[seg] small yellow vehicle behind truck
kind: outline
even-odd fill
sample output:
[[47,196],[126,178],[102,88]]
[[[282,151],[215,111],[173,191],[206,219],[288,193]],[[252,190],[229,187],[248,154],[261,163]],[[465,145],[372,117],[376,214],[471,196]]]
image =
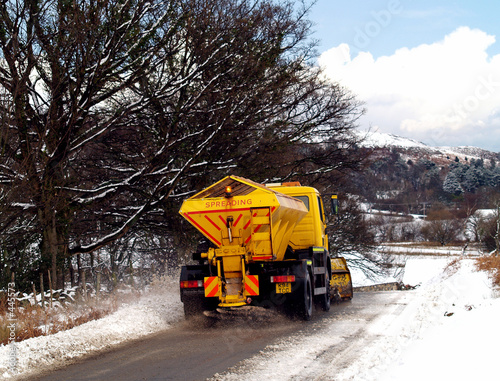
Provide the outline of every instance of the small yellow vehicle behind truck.
[[302,186],[298,183],[270,184],[264,185],[236,176],[228,176],[184,201],[179,213],[203,234],[211,242],[207,250],[193,254],[193,259],[198,261],[198,265],[188,265],[181,268],[180,291],[186,317],[190,317],[208,310],[246,306],[279,307],[306,320],[311,319],[314,303],[326,311],[330,310],[331,296],[332,263],[329,256],[324,207],[319,193],[315,188]]
[[347,265],[345,258],[341,257],[331,258],[332,270],[332,277],[330,283],[331,293],[332,297],[337,303],[343,300],[351,300],[353,296],[353,287],[351,275],[350,271]]

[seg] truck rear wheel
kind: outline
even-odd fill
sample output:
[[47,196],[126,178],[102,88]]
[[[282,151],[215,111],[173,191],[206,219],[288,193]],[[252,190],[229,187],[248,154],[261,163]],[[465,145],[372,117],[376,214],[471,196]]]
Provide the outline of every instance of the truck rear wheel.
[[304,291],[302,300],[299,300],[299,307],[298,311],[299,315],[302,319],[307,321],[311,319],[313,311],[313,303],[312,286],[310,276],[308,271],[304,282]]
[[326,278],[326,293],[318,296],[319,308],[320,306],[323,311],[327,312],[330,310],[331,306],[330,284],[330,280],[328,276]]

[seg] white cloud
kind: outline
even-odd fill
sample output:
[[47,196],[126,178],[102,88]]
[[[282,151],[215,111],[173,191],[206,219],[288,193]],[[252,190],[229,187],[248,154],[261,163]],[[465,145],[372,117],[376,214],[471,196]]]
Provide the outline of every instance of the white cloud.
[[[443,136],[478,129],[484,132],[491,127],[499,128],[500,96],[500,55],[489,57],[486,49],[496,42],[494,37],[480,30],[460,27],[441,41],[430,44],[424,44],[412,49],[401,48],[392,55],[375,58],[368,52],[362,52],[352,58],[348,44],[342,44],[323,53],[318,61],[324,68],[327,76],[349,88],[365,102],[368,110],[366,121],[386,131],[433,142]],[[435,141],[441,144],[445,142]]]

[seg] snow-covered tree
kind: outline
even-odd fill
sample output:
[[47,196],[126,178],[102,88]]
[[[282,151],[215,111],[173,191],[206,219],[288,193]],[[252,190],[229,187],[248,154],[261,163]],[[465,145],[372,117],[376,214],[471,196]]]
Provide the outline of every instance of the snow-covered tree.
[[328,224],[329,242],[329,249],[330,253],[333,257],[340,256],[346,257],[350,267],[360,269],[367,276],[372,278],[385,272],[384,265],[386,265],[386,258],[383,258],[376,253],[376,245],[374,233],[371,231],[369,222],[361,209],[359,201],[355,198],[342,196],[339,205],[339,214],[330,220]]
[[459,195],[463,193],[463,189],[459,181],[458,177],[454,171],[450,171],[447,175],[444,181],[443,186],[443,190],[448,193],[455,195]]
[[[345,148],[354,144],[348,135],[361,111],[354,97],[340,86],[326,83],[311,62],[310,25],[306,18],[307,8],[289,0],[111,0],[107,2],[51,0],[8,1],[0,3],[0,145],[2,149],[0,168],[0,232],[5,247],[12,248],[23,240],[23,249],[38,245],[40,256],[33,270],[51,270],[54,283],[68,256],[91,252],[132,235],[134,230],[156,229],[159,235],[178,230],[179,221],[175,220],[178,200],[188,192],[203,187],[217,176],[230,170],[258,175],[258,180],[277,175],[286,176],[282,166],[290,162],[289,172],[315,155],[322,172],[345,164],[341,160],[333,164],[336,151],[347,157]],[[290,161],[291,147],[319,146],[328,141],[329,150],[303,150]],[[181,232],[174,234],[178,244]]]
[[[110,133],[126,116],[140,111],[143,105],[138,98],[130,99],[119,108],[109,109],[109,103],[123,99],[124,91],[137,83],[163,60],[159,53],[165,45],[172,46],[172,36],[179,32],[182,18],[176,2],[160,2],[141,0],[98,2],[51,0],[28,0],[24,1],[3,1],[0,5],[0,85],[3,95],[0,112],[2,120],[2,133],[0,137],[2,149],[2,230],[20,226],[13,221],[30,220],[29,230],[37,235],[40,249],[40,270],[51,268],[54,284],[58,278],[57,269],[61,267],[72,246],[71,231],[75,213],[81,205],[88,202],[88,195],[95,185],[74,171],[81,168],[80,157],[92,150],[91,146]],[[92,195],[101,197],[112,189],[103,190],[101,184],[101,193]],[[20,229],[21,236],[27,234],[26,229]]]

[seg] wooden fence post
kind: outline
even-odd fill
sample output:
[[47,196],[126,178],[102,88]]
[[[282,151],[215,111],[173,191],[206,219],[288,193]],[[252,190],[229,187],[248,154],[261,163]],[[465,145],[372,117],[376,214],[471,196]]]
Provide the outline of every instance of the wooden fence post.
[[32,284],[33,293],[34,303],[34,307],[38,306],[37,305],[37,296],[36,289],[34,281]]
[[43,310],[45,307],[45,299],[44,288],[43,273],[40,273],[40,281],[41,299],[41,304]]
[[50,269],[48,271],[48,280],[50,288],[50,301],[49,305],[51,309],[53,306],[53,301],[52,297],[53,293],[53,289],[52,285]]

